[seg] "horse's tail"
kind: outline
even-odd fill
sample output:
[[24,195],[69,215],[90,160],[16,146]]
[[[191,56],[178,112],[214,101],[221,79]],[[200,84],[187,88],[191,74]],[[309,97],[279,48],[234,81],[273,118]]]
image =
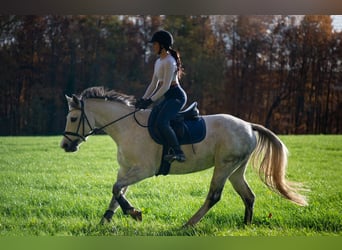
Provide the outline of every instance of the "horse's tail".
[[258,171],[261,179],[269,188],[282,196],[299,205],[303,206],[308,205],[305,196],[301,195],[297,192],[301,184],[292,182],[288,182],[285,178],[287,163],[288,151],[286,147],[276,135],[272,132],[266,128],[260,125],[256,124],[251,124],[253,130],[258,132],[256,149],[254,151],[251,158],[251,163],[254,168],[259,165],[260,166]]

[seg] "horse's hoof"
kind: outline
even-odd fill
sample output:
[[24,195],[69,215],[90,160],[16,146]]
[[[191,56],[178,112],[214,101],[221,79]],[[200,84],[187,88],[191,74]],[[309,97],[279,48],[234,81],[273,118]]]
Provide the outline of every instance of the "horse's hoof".
[[103,225],[111,222],[111,220],[114,214],[114,212],[110,210],[107,210],[103,216],[103,217],[100,222],[101,225]]
[[188,229],[192,227],[194,227],[194,225],[187,223],[182,225],[182,229]]
[[182,228],[185,229],[191,228],[194,227],[197,222],[192,219],[190,219],[190,220],[185,223],[186,224],[183,224]]
[[138,210],[134,209],[133,209],[129,211],[130,216],[137,221],[142,221],[142,212]]
[[110,223],[111,220],[104,217],[103,217],[100,222],[100,225],[104,225]]

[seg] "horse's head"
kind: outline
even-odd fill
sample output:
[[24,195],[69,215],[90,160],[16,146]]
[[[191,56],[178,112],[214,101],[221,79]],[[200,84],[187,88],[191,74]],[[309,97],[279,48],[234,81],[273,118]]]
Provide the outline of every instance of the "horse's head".
[[66,120],[66,125],[64,135],[60,145],[66,152],[73,152],[77,151],[80,144],[85,141],[87,136],[91,134],[92,129],[91,120],[89,120],[84,109],[84,105],[83,101],[78,98],[78,97],[74,95],[71,97],[66,96],[67,102],[68,102],[69,110]]

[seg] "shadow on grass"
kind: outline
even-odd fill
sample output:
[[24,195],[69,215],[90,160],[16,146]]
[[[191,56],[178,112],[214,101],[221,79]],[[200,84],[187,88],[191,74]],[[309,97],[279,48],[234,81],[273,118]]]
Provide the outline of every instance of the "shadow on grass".
[[172,218],[166,219],[154,218],[149,218],[140,222],[135,221],[130,217],[119,214],[109,223],[101,226],[98,221],[91,221],[87,227],[84,223],[82,228],[79,227],[72,230],[71,235],[106,236],[218,236],[241,235],[249,236],[266,235],[342,235],[342,228],[341,219],[335,218],[327,218],[323,216],[315,217],[305,217],[293,219],[291,217],[273,218],[259,216],[255,216],[251,225],[246,226],[243,222],[243,215],[240,213],[225,214],[209,213],[197,224],[192,227],[183,227],[187,220],[184,218]]

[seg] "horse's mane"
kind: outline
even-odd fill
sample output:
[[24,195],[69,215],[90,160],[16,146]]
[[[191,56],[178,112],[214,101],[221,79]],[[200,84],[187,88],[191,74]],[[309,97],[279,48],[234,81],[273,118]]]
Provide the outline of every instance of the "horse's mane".
[[91,87],[86,89],[82,92],[80,96],[81,100],[90,99],[103,99],[117,102],[130,106],[135,102],[135,100],[134,96],[132,96],[124,94],[117,92],[114,90],[107,90],[103,87],[101,86],[99,87]]

